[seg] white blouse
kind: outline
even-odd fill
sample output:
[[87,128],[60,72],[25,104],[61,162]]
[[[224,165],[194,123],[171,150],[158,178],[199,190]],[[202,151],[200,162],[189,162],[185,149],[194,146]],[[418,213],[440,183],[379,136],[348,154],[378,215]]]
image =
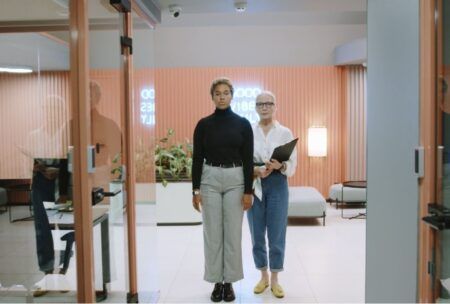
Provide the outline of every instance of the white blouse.
[[[262,127],[257,123],[252,125],[253,132],[254,136],[254,162],[264,162],[269,161],[272,154],[275,148],[281,145],[288,143],[294,139],[293,135],[290,129],[281,125],[278,121],[274,121],[273,125],[266,136],[263,131]],[[290,159],[285,162],[286,166],[286,170],[282,173],[289,177],[294,175],[296,169],[297,163],[297,148],[295,148],[291,155]]]
[[[270,160],[270,158],[275,148],[281,145],[288,143],[294,139],[293,135],[290,129],[281,125],[278,121],[274,121],[272,128],[269,131],[266,136],[261,126],[257,123],[252,125],[254,140],[254,155],[253,159],[255,163],[262,163]],[[281,173],[289,177],[295,174],[297,163],[297,148],[294,148],[289,160],[285,162],[286,170]],[[254,182],[254,193],[261,201],[262,195],[261,179],[257,178]]]

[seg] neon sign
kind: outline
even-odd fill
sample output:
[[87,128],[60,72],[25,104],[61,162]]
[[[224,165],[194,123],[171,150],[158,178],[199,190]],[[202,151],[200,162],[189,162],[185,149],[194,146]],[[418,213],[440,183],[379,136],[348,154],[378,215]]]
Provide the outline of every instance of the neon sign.
[[255,110],[255,100],[258,94],[260,94],[262,90],[256,87],[239,87],[235,89],[233,100],[231,104],[232,111],[239,115],[248,119],[250,123],[254,123],[259,120],[258,116]]
[[[231,104],[232,110],[239,115],[248,119],[250,123],[254,123],[258,121],[258,116],[255,110],[255,100],[258,94],[260,94],[262,90],[256,87],[239,87],[235,89],[233,100]],[[152,88],[143,88],[140,93],[140,120],[142,124],[151,126],[155,125],[155,90]]]
[[140,119],[142,124],[149,125],[155,125],[155,90],[152,88],[146,88],[141,90],[140,97]]

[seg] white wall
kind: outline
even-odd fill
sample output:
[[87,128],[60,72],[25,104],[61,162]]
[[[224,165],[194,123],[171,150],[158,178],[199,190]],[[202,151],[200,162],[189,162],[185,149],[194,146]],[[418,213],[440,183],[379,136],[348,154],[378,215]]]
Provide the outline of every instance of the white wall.
[[227,26],[205,27],[160,27],[155,30],[155,62],[157,67],[194,67],[217,66],[257,66],[292,65],[296,66],[307,65],[333,65],[333,50],[337,45],[366,36],[366,27],[363,23],[358,25],[317,25],[295,26]]
[[[148,30],[135,30],[133,39],[134,59],[135,65],[141,67],[170,67],[267,66],[280,65],[284,66],[321,65],[334,65],[334,56],[333,52],[336,46],[366,36],[366,25],[362,24],[356,25],[322,25],[288,26],[227,26],[205,27],[201,26],[191,27],[157,27],[154,31]],[[118,68],[120,64],[119,32],[109,31],[90,31],[90,60],[91,68]]]
[[[121,59],[120,46],[120,36],[119,31],[111,30],[101,30],[97,31],[89,31],[89,40],[90,68],[95,69],[120,68]],[[136,68],[143,68],[154,67],[155,61],[155,54],[154,31],[149,29],[133,30],[133,63]]]
[[418,180],[414,173],[414,148],[419,144],[419,0],[368,0],[368,88],[367,105],[368,155],[368,169],[366,253],[366,302],[417,302],[418,230]]

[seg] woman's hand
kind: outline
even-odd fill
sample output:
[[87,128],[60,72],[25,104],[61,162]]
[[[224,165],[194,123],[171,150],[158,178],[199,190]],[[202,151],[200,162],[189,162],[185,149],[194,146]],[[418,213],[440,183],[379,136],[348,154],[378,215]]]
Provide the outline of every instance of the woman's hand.
[[271,174],[273,170],[274,169],[268,169],[266,166],[266,168],[261,170],[261,174],[260,176],[261,178],[265,178]]
[[271,174],[273,170],[268,169],[266,166],[263,166],[259,167],[254,167],[254,178],[258,177],[263,178],[264,178]]
[[270,161],[266,162],[266,166],[268,169],[275,170],[280,170],[282,166],[282,163],[281,163],[275,159],[271,159]]
[[253,194],[244,194],[242,200],[243,210],[245,211],[249,209],[252,205],[253,198]]
[[201,201],[201,195],[199,194],[195,194],[197,195],[193,195],[193,205],[194,209],[198,211],[199,212],[201,212],[201,207],[200,207],[202,202]]

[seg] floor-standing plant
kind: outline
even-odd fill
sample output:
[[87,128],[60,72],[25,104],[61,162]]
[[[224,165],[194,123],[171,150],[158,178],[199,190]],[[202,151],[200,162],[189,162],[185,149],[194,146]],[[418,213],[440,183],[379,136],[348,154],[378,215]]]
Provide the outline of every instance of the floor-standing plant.
[[190,180],[191,178],[192,154],[193,145],[187,140],[183,143],[172,143],[171,139],[175,133],[173,129],[169,129],[166,136],[160,139],[155,149],[155,162],[156,180],[162,183],[164,187],[171,181]]

